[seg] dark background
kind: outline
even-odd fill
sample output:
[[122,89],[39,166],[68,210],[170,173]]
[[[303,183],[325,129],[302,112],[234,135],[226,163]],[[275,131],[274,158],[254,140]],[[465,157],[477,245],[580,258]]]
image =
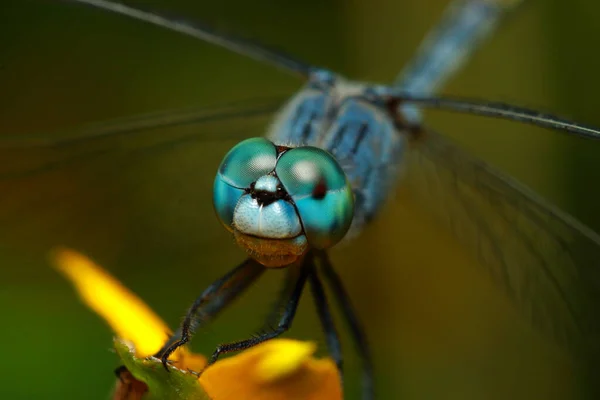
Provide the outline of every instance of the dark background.
[[[0,342],[3,346],[0,368],[0,396],[12,399],[105,399],[113,380],[117,357],[109,351],[112,333],[100,319],[80,303],[71,288],[45,261],[48,249],[56,245],[70,246],[91,256],[141,296],[174,328],[200,290],[244,257],[213,215],[210,189],[216,166],[233,141],[194,141],[179,147],[154,146],[147,151],[134,151],[171,134],[163,131],[65,148],[6,152],[0,162]],[[375,355],[380,398],[425,399],[574,399],[580,389],[568,357],[530,327],[446,233],[439,230],[422,211],[410,206],[401,191],[360,239],[333,256],[368,330]],[[0,133],[5,138],[54,131],[84,123],[167,109],[294,93],[302,82],[279,71],[192,39],[96,10],[56,1],[4,0],[0,6]],[[438,19],[447,1],[439,0],[316,1],[286,2],[272,0],[211,2],[151,0],[129,2],[157,6],[266,42],[317,65],[326,66],[355,79],[390,82],[410,57],[423,35]],[[552,111],[600,126],[597,42],[600,5],[587,1],[531,0],[510,19],[445,89],[446,93],[512,102]],[[504,171],[515,176],[598,231],[600,214],[596,212],[600,149],[595,143],[573,140],[552,132],[495,120],[431,112],[427,121]],[[207,354],[220,342],[243,338],[258,328],[276,291],[281,272],[272,272],[215,323],[195,336],[194,349]],[[304,300],[291,336],[323,342],[310,302]],[[347,398],[357,398],[357,361],[344,334],[348,373]],[[260,134],[267,120],[228,123],[229,128],[248,136]],[[80,157],[62,167],[30,175],[18,173],[51,161],[67,159],[74,154]],[[203,127],[207,132],[220,132],[216,124]]]

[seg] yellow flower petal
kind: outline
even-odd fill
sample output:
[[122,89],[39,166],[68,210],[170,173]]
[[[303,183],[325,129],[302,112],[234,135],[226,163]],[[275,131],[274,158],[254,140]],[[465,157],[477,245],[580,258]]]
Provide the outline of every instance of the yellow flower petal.
[[311,356],[316,346],[311,343],[306,343],[288,339],[274,339],[249,349],[233,357],[223,359],[206,369],[200,377],[200,382],[207,394],[214,400],[227,400],[231,399],[242,400],[341,400],[343,395],[337,367],[331,359],[316,359]]
[[130,341],[135,345],[137,356],[142,357],[155,354],[168,338],[170,330],[162,320],[142,301],[136,296],[125,288],[121,283],[108,274],[86,257],[74,251],[66,249],[59,249],[53,255],[54,266],[61,272],[73,283],[85,304],[106,320],[113,330],[120,338]]
[[279,340],[275,341],[266,342],[263,348],[263,358],[258,362],[255,373],[257,379],[266,383],[281,379],[297,371],[305,361],[309,360],[316,349],[316,345],[314,343],[289,340]]
[[[269,341],[249,349],[233,357],[223,359],[206,369],[199,379],[193,381],[205,393],[213,400],[342,400],[342,390],[337,367],[331,359],[313,359],[316,345],[287,339]],[[120,338],[132,343],[136,355],[141,358],[156,352],[167,338],[169,330],[165,323],[137,297],[85,256],[71,250],[59,250],[54,255],[54,264],[75,286],[84,302],[106,320]],[[147,383],[151,392],[158,391],[180,390],[182,388],[161,385],[161,381],[150,380],[149,371],[167,373],[161,368],[156,369],[157,359],[143,359],[132,373],[136,378]],[[179,369],[201,371],[206,364],[204,356],[190,353],[181,348],[176,353]],[[166,374],[170,379],[177,374]],[[195,393],[193,387],[185,387]]]

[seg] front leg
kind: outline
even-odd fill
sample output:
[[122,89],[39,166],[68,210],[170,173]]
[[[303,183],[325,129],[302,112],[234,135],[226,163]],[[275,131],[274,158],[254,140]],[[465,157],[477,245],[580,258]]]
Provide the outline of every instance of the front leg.
[[295,315],[310,269],[305,260],[299,267],[290,267],[289,276],[293,280],[291,285],[286,285],[277,304],[276,311],[279,311],[283,306],[283,312],[279,318],[276,328],[269,332],[265,332],[249,339],[220,345],[216,349],[213,353],[209,361],[208,366],[216,362],[221,354],[236,351],[243,350],[279,336],[289,329]]
[[168,372],[168,358],[176,349],[189,341],[198,323],[207,321],[212,318],[259,277],[266,268],[252,259],[248,259],[209,286],[194,302],[187,313],[185,318],[182,324],[178,330],[165,344],[157,353],[156,357],[160,358],[165,368]]

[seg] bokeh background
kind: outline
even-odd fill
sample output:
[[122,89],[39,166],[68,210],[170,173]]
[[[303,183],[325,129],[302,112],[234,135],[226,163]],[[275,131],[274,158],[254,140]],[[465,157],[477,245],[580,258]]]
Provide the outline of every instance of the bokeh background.
[[[221,157],[235,141],[213,139],[223,129],[237,137],[259,135],[268,120],[258,118],[221,124],[139,133],[130,137],[49,149],[1,150],[0,169],[0,300],[2,359],[0,366],[0,398],[7,399],[105,399],[114,381],[112,371],[119,361],[110,350],[112,334],[106,325],[80,303],[71,287],[48,266],[47,251],[55,245],[70,246],[92,257],[142,297],[174,328],[191,302],[202,289],[244,257],[212,214],[210,185]],[[506,298],[469,259],[464,251],[401,191],[360,239],[332,255],[366,326],[374,350],[380,399],[571,399],[580,397],[581,388],[568,356],[548,340],[531,329]],[[59,1],[4,0],[0,6],[0,134],[5,138],[60,135],[60,130],[86,123],[156,111],[292,94],[302,84],[297,78],[210,45],[120,17]],[[156,6],[260,40],[309,61],[358,79],[389,82],[397,73],[446,6],[447,0],[304,1],[284,2],[274,0],[203,2],[188,0],[144,0],[143,4]],[[531,0],[511,17],[444,91],[451,94],[514,102],[547,110],[599,125],[600,60],[595,52],[600,5],[589,1]],[[573,140],[552,132],[501,121],[433,112],[427,114],[429,123],[460,141],[465,147],[524,182],[595,229],[600,231],[600,215],[597,211],[600,147],[593,143]],[[209,327],[197,334],[192,347],[207,354],[220,342],[243,338],[259,328],[278,289],[281,272],[272,272]],[[311,302],[306,295],[290,336],[318,341],[325,348]],[[358,361],[344,332],[348,399],[358,399]],[[178,138],[193,135],[177,145],[160,145],[167,138]]]

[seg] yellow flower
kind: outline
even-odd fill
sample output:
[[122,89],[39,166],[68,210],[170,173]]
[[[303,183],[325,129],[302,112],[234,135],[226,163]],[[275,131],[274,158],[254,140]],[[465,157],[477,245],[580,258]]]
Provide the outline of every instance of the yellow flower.
[[115,279],[83,255],[71,250],[62,249],[55,252],[53,259],[55,267],[73,283],[84,303],[105,319],[117,335],[115,347],[126,369],[121,372],[113,399],[151,399],[272,400],[325,400],[342,399],[342,391],[337,368],[331,359],[316,359],[312,356],[316,348],[315,344],[288,339],[274,339],[249,349],[235,356],[223,359],[204,370],[200,377],[189,371],[200,371],[206,366],[206,359],[201,355],[191,353],[185,346],[170,356],[176,366],[171,368],[171,373],[167,373],[157,359],[149,356],[158,351],[168,337],[170,329],[147,305]]

